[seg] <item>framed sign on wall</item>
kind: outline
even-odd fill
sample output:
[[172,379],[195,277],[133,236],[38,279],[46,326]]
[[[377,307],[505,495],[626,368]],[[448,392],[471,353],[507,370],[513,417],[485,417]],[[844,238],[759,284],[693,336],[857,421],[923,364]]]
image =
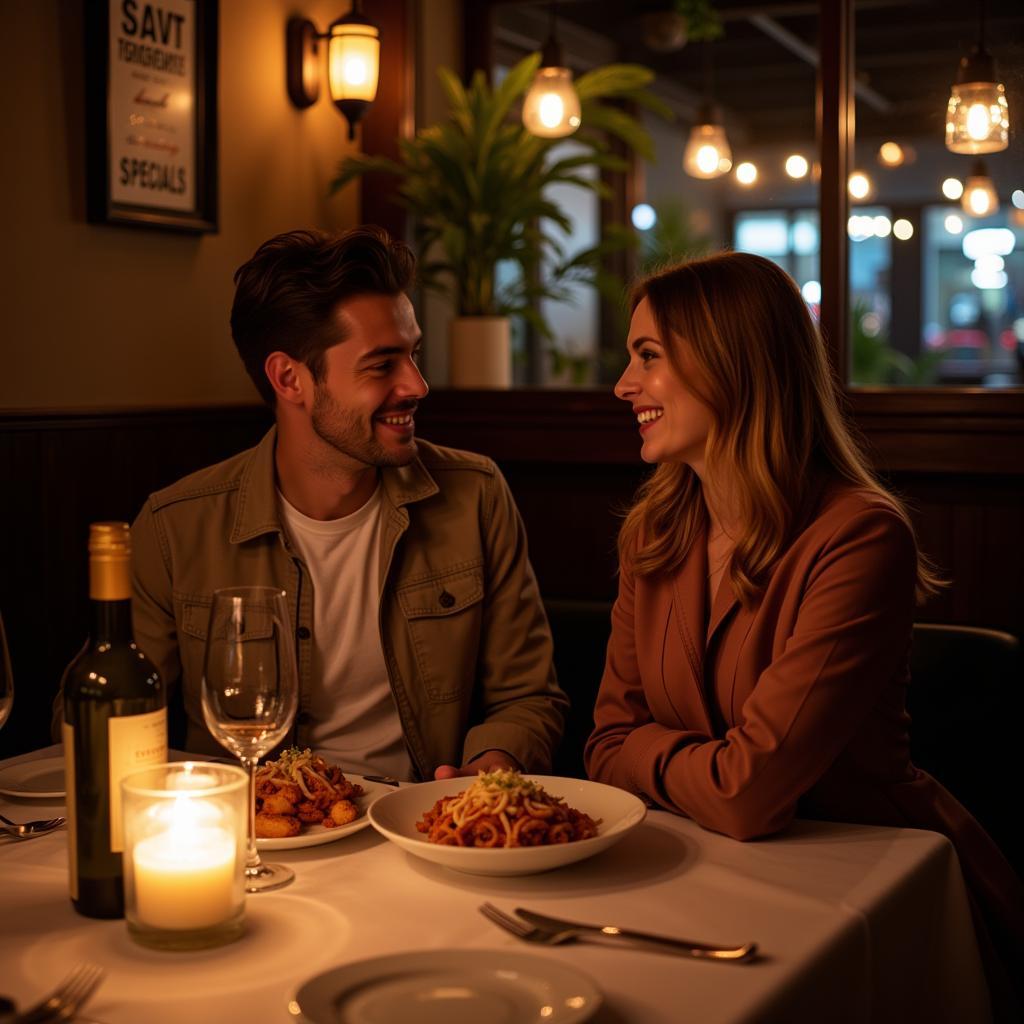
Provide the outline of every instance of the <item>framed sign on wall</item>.
[[217,0],[85,0],[87,171],[87,215],[90,222],[195,232],[217,231]]

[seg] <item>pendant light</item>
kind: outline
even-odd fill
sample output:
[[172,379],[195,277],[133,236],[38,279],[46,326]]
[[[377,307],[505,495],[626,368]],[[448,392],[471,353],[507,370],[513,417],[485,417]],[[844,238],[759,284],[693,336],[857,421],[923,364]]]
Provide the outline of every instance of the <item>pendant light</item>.
[[1002,151],[1008,147],[1009,117],[1004,85],[998,81],[994,58],[986,51],[984,43],[985,3],[981,0],[979,8],[979,36],[977,44],[968,55],[961,58],[947,107],[945,144],[950,151],[963,154],[980,154]]
[[712,70],[709,43],[704,44],[706,93],[708,98],[698,107],[696,122],[691,129],[683,157],[683,168],[686,173],[699,179],[712,179],[727,173],[732,167],[731,151],[723,124],[721,110],[711,99],[713,89]]
[[996,213],[999,207],[998,197],[993,183],[982,160],[978,159],[973,164],[970,176],[966,180],[961,198],[962,209],[972,217],[986,217]]
[[549,5],[549,36],[542,50],[541,65],[524,100],[522,115],[523,124],[531,134],[545,138],[559,138],[573,134],[581,125],[581,106],[574,84],[571,70],[565,66],[561,47],[557,40],[555,30],[555,3]]

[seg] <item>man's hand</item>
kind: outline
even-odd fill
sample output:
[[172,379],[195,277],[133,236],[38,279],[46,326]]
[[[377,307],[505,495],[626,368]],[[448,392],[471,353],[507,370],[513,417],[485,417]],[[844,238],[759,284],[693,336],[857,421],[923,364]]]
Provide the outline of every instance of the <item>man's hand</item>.
[[488,750],[460,768],[450,765],[443,765],[436,767],[434,775],[435,780],[443,780],[461,777],[476,777],[479,771],[489,771],[500,768],[508,768],[519,771],[521,767],[515,759],[505,752],[500,750]]

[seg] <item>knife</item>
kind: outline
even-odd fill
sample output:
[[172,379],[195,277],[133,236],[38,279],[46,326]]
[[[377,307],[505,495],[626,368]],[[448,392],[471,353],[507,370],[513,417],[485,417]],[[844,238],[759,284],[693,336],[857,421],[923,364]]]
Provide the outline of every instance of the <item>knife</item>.
[[655,934],[611,926],[603,926],[576,922],[550,917],[518,907],[514,913],[536,927],[553,932],[573,931],[591,935],[642,943],[668,950],[683,951],[700,958],[737,962],[746,962],[753,958],[758,950],[755,942],[736,947],[726,947],[672,938]]

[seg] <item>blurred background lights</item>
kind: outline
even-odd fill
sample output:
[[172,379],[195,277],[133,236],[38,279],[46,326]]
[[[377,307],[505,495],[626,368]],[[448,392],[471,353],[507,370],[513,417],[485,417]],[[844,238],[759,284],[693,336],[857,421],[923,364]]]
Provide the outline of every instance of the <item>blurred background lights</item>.
[[1019,209],[1024,209],[1024,190],[1016,189],[1011,195],[1011,202],[1013,206]]
[[882,326],[882,322],[880,316],[876,313],[872,311],[865,314],[860,321],[860,326],[866,336],[871,337],[876,337],[879,333]]
[[962,182],[956,178],[946,178],[942,183],[941,189],[943,194],[947,199],[956,200],[962,196],[964,188]]
[[1007,274],[1003,271],[994,271],[990,272],[978,269],[974,269],[971,273],[971,282],[976,288],[986,290],[999,290],[1006,287],[1008,280]]
[[897,167],[903,164],[905,159],[904,149],[897,143],[892,141],[887,141],[881,145],[878,155],[879,162],[884,166],[889,167]]
[[968,259],[975,261],[980,257],[990,253],[1005,257],[1013,251],[1015,244],[1015,237],[1013,231],[1007,228],[983,228],[970,231],[962,239],[962,247],[963,255]]
[[811,305],[816,305],[820,303],[821,299],[821,287],[820,282],[813,280],[809,280],[801,287],[801,293],[805,302]]
[[796,221],[792,229],[792,246],[794,251],[800,255],[817,254],[819,242],[816,225],[809,221]]
[[947,232],[954,235],[962,232],[964,227],[962,218],[955,214],[948,214],[944,221],[944,225]]
[[975,262],[975,269],[988,273],[994,273],[1005,269],[1005,261],[1003,257],[997,253],[987,252],[978,256]]
[[785,162],[785,169],[787,174],[794,179],[799,179],[804,177],[808,174],[809,166],[808,161],[802,155],[794,154],[788,157]]
[[867,175],[860,171],[855,171],[850,176],[848,182],[848,189],[851,196],[856,199],[863,199],[867,197],[871,190],[871,183]]
[[914,232],[913,224],[908,219],[900,218],[895,221],[892,229],[894,236],[898,239],[903,241],[908,240],[913,236]]
[[892,226],[889,218],[883,215],[878,215],[873,218],[873,227],[875,236],[881,238],[889,236]]
[[750,162],[742,162],[736,168],[735,175],[738,182],[744,185],[751,185],[756,181],[758,174],[756,166]]
[[645,203],[641,203],[634,206],[631,214],[631,218],[633,225],[637,230],[646,231],[654,227],[657,221],[657,216],[655,210],[650,204]]

